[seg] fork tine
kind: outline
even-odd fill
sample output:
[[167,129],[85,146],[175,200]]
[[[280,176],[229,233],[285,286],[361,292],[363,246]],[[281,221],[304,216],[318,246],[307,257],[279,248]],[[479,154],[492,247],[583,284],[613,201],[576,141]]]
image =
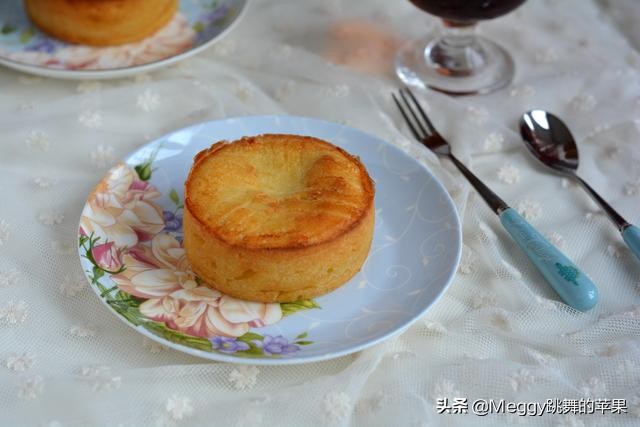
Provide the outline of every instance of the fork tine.
[[418,101],[412,92],[409,88],[405,87],[406,92],[407,92],[417,107],[418,111],[428,127],[431,134],[435,135],[439,134],[435,128]]
[[404,108],[394,93],[392,93],[392,96],[401,113],[404,118],[406,123],[416,139],[420,141],[424,140],[424,136],[420,135],[417,129],[412,122],[409,117]]
[[[422,132],[425,136],[426,137],[430,135],[431,133],[424,126],[421,121],[418,117],[414,110],[416,108],[412,108],[411,104],[407,98],[405,94],[401,89],[399,92],[409,111]],[[417,107],[419,111],[422,111],[418,103]]]

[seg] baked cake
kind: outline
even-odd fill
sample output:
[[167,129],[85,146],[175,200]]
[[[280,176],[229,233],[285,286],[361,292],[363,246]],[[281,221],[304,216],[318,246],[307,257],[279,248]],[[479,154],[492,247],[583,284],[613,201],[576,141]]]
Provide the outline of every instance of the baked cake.
[[330,292],[346,282],[358,272],[366,259],[372,240],[374,221],[374,184],[358,158],[327,142],[313,137],[293,135],[266,134],[230,142],[219,142],[197,154],[185,185],[184,245],[188,259],[195,273],[206,283],[224,293],[240,299],[267,302],[285,302],[309,298]]
[[116,45],[138,41],[154,33],[168,23],[174,15],[178,7],[178,0],[24,0],[27,13],[36,26],[45,32],[59,39],[72,43],[99,46]]

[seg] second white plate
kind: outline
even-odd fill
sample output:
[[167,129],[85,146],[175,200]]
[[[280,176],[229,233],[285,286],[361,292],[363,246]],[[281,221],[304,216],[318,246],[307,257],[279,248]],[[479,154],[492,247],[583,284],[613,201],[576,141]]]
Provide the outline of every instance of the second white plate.
[[7,0],[0,2],[0,64],[27,73],[49,77],[68,79],[95,79],[118,78],[150,71],[186,58],[208,47],[228,31],[237,23],[246,7],[247,0],[181,0],[179,10],[171,21],[156,33],[138,42],[113,47],[97,47],[67,44],[40,31],[29,21],[22,0]]

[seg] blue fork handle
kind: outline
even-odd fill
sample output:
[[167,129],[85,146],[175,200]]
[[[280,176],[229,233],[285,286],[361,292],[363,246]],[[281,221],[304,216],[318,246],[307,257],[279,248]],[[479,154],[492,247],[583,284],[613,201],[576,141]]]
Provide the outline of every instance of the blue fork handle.
[[[588,276],[578,269],[576,265],[548,241],[516,211],[510,207],[499,214],[501,222],[505,228],[565,303],[580,311],[586,311],[592,308],[598,301],[598,290]],[[636,242],[640,244],[640,229],[637,229]]]
[[640,228],[634,225],[627,226],[622,232],[622,236],[625,242],[635,255],[640,259]]

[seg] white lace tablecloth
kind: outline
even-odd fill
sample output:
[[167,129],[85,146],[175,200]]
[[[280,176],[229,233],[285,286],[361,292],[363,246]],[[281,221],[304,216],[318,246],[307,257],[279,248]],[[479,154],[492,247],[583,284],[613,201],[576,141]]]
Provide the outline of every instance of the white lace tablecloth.
[[[516,58],[517,74],[513,85],[486,97],[451,98],[435,93],[424,94],[434,120],[471,168],[583,268],[601,288],[601,303],[589,313],[578,313],[563,305],[459,174],[410,139],[388,95],[398,83],[389,72],[391,53],[399,41],[435,29],[436,19],[418,11],[407,1],[261,1],[254,1],[241,24],[219,44],[189,60],[156,73],[125,80],[75,83],[33,77],[2,69],[0,77],[0,426],[300,426],[351,425],[355,426],[498,425],[529,424],[553,426],[640,425],[640,262],[625,248],[615,228],[576,185],[542,170],[526,153],[515,127],[521,111],[535,107],[550,109],[566,119],[580,142],[581,174],[631,221],[640,222],[640,81],[639,31],[633,28],[639,10],[632,0],[596,4],[586,0],[530,1],[509,16],[482,24],[480,32],[502,42]],[[426,164],[448,186],[464,222],[464,252],[458,274],[444,297],[414,326],[398,338],[352,356],[316,364],[282,367],[244,367],[203,361],[160,346],[141,337],[107,310],[88,287],[76,258],[76,228],[85,197],[110,165],[147,141],[190,124],[229,116],[276,113],[315,116],[348,124],[394,142]],[[515,415],[436,414],[437,397],[544,403],[548,399],[626,399],[628,413],[526,417]]]

